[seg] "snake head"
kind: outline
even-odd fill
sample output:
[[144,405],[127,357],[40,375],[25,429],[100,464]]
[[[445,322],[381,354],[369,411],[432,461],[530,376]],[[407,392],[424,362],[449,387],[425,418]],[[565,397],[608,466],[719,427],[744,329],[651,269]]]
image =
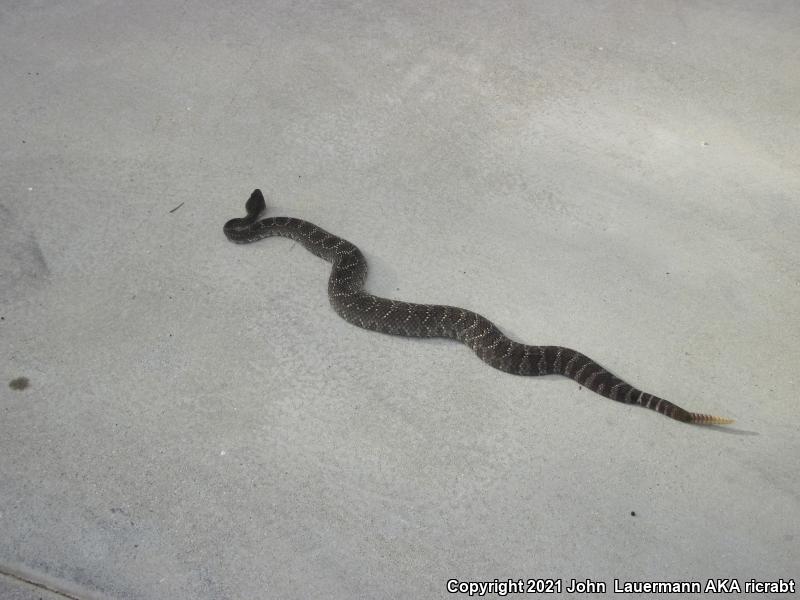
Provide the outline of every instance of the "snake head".
[[246,203],[246,209],[248,216],[253,217],[257,216],[266,209],[265,200],[263,195],[260,189],[255,189]]

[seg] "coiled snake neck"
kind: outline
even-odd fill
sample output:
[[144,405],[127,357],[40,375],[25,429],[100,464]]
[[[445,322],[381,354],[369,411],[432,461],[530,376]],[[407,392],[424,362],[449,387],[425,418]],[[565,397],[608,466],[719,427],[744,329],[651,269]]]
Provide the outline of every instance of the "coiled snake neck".
[[222,229],[229,240],[236,243],[251,243],[270,236],[280,236],[294,239],[312,253],[332,263],[332,269],[328,284],[328,295],[332,307],[346,321],[363,328],[389,334],[410,337],[442,337],[456,340],[470,347],[480,359],[495,368],[512,374],[536,376],[554,374],[568,377],[598,394],[619,402],[639,405],[681,422],[703,425],[720,425],[733,423],[732,419],[690,412],[666,400],[639,390],[606,370],[593,360],[579,352],[565,347],[528,345],[509,339],[488,319],[472,311],[450,306],[409,303],[375,296],[363,290],[367,269],[365,258],[355,245],[304,220],[285,217],[258,218],[266,208],[262,193],[256,189],[246,203],[247,217],[229,220]]

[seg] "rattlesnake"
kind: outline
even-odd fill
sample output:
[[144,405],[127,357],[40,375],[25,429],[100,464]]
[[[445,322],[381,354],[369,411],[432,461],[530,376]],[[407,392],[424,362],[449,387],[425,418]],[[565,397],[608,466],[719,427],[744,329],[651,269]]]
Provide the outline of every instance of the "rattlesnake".
[[690,412],[668,401],[637,389],[609,372],[580,352],[562,346],[535,346],[522,344],[509,339],[490,321],[477,313],[456,307],[410,303],[379,297],[365,292],[363,287],[367,273],[366,261],[360,250],[353,244],[306,221],[287,217],[273,217],[257,220],[266,207],[261,190],[254,190],[246,204],[247,217],[229,220],[222,229],[229,240],[236,243],[248,243],[272,236],[288,237],[298,242],[312,253],[332,263],[332,269],[328,284],[328,296],[333,309],[348,322],[366,329],[407,337],[441,337],[454,339],[467,345],[485,362],[496,369],[513,374],[538,376],[556,374],[568,377],[602,396],[625,403],[640,405],[682,422],[705,425],[720,425],[733,423],[732,419]]

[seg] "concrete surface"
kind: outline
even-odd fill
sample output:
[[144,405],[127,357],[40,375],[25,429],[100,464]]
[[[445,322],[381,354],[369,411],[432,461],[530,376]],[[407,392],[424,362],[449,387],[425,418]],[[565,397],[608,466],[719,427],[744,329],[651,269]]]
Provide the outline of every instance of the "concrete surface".
[[37,581],[33,582],[26,580],[25,576],[19,573],[12,575],[0,574],[0,597],[4,600],[61,600],[72,597],[64,590],[65,581],[51,582],[63,591],[58,592],[54,592],[47,588],[47,584],[42,579],[42,573],[37,573]]
[[[77,1],[4,3],[0,9],[2,164],[0,207],[0,374],[0,593],[6,598],[234,599],[447,598],[446,582],[550,578],[602,580],[613,598],[613,581],[797,580],[800,518],[798,375],[800,294],[798,192],[800,188],[800,6],[795,2],[449,2],[170,2]],[[454,342],[407,340],[360,330],[337,318],[325,299],[328,265],[286,239],[236,247],[220,231],[256,186],[265,190],[272,211],[305,218],[360,245],[370,262],[369,290],[403,299],[460,305],[480,311],[520,341],[575,346],[633,383],[694,410],[734,417],[729,429],[691,427],[593,395],[568,379],[514,377],[495,371]],[[7,385],[21,376],[30,381],[21,391]]]

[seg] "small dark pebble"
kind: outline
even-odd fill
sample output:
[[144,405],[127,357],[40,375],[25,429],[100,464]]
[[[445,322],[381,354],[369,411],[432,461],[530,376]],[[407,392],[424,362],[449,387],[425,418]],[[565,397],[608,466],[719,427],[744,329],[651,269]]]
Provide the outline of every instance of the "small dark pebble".
[[633,517],[637,516],[636,515],[635,511],[631,511],[630,515]]
[[30,384],[29,379],[25,377],[20,377],[14,379],[9,382],[9,387],[12,389],[21,391],[27,388]]

